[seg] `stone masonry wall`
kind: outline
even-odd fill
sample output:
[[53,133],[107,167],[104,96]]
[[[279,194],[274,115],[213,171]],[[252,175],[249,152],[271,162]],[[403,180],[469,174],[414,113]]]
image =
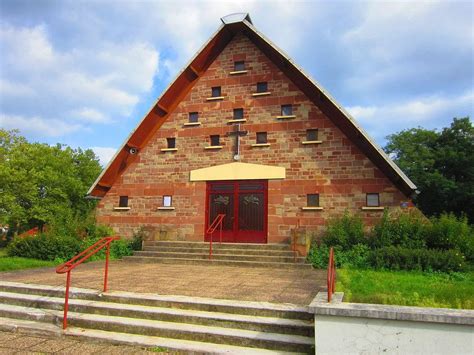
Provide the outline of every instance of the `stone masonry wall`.
[[[233,162],[234,138],[224,135],[234,127],[226,122],[233,118],[233,108],[243,108],[246,121],[241,127],[250,133],[241,140],[241,162],[280,166],[286,168],[286,180],[270,180],[268,186],[268,242],[287,242],[291,231],[299,219],[301,225],[309,230],[321,231],[328,217],[348,211],[361,214],[370,222],[380,217],[383,211],[361,211],[366,202],[366,193],[379,192],[382,207],[395,207],[408,200],[323,113],[244,35],[240,34],[234,38],[199,80],[144,149],[139,152],[138,158],[120,177],[99,204],[97,211],[98,222],[112,226],[119,235],[130,237],[141,225],[155,230],[155,235],[161,238],[202,241],[204,232],[206,182],[189,182],[189,170]],[[319,193],[321,210],[304,211],[300,208],[306,206],[306,196],[310,193]],[[306,129],[318,128],[321,144],[304,145],[300,142],[306,141]],[[258,97],[251,96],[256,90],[256,82],[267,81],[271,95]],[[289,120],[278,119],[283,104],[292,104],[296,118]],[[121,195],[128,195],[131,209],[127,211],[113,211]],[[220,134],[223,148],[219,150],[205,150],[210,144],[209,137],[213,134]],[[248,73],[230,76],[234,61],[244,60]],[[267,132],[269,147],[251,147],[256,141],[256,132]],[[220,101],[207,101],[213,86],[221,86],[224,99]],[[172,195],[174,210],[156,210],[162,204],[162,195]],[[188,112],[198,112],[201,125],[189,127],[182,125],[188,121]],[[177,152],[161,152],[167,146],[166,137],[176,137]]]

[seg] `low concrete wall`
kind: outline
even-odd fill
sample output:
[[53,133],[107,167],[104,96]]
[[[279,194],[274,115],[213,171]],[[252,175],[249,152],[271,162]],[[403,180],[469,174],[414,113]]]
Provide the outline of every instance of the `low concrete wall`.
[[315,315],[315,345],[317,354],[464,354],[474,354],[474,311],[462,310],[365,304],[346,303],[342,302],[342,294],[336,294],[332,303],[327,303],[327,293],[319,293],[310,305],[310,309]]

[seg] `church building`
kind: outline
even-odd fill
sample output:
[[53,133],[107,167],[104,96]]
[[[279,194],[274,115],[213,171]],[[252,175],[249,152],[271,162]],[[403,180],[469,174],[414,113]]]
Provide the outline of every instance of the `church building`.
[[254,27],[248,14],[234,14],[222,18],[222,24],[157,100],[92,186],[88,195],[100,199],[97,209],[97,221],[112,227],[120,236],[130,237],[141,227],[156,231],[156,235],[179,241],[205,241],[205,232],[218,215],[223,215],[223,241],[234,243],[289,243],[292,229],[298,226],[319,235],[324,230],[327,220],[346,211],[361,215],[369,224],[379,219],[387,209],[403,208],[410,205],[416,187],[346,111],[315,81],[311,78],[282,51]]

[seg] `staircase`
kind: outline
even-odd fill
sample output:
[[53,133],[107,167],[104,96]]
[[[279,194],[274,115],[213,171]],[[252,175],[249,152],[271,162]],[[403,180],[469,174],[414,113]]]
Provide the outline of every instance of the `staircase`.
[[311,266],[305,262],[305,258],[299,256],[294,259],[294,253],[288,244],[251,244],[223,243],[213,242],[213,249],[212,260],[209,259],[209,243],[199,242],[163,241],[145,241],[143,251],[136,251],[133,256],[126,257],[125,260],[144,263],[192,264],[198,264],[205,265],[210,264],[217,265],[238,266],[261,267],[284,268],[310,268]]
[[61,328],[64,299],[64,288],[55,286],[37,285],[0,281],[0,330],[30,332],[45,335],[81,337],[90,340],[148,347],[163,347],[170,350],[209,353],[258,354],[294,352],[299,353],[314,353],[314,330],[313,315],[309,313],[307,307],[285,304],[223,300],[182,296],[169,296],[123,292],[108,292],[103,294],[89,289],[71,288],[69,304],[68,328],[63,332]]

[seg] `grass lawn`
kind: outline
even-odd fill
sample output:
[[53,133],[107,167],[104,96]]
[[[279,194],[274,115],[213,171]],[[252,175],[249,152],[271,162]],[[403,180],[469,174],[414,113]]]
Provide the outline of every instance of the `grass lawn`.
[[344,301],[348,302],[363,303],[390,304],[413,306],[459,308],[474,309],[474,272],[449,274],[441,274],[410,271],[383,271],[341,269],[337,271],[337,291],[344,292]]
[[35,268],[40,267],[55,266],[55,263],[52,261],[46,261],[34,259],[18,257],[10,257],[6,256],[6,249],[0,249],[0,271],[9,271],[22,269]]

